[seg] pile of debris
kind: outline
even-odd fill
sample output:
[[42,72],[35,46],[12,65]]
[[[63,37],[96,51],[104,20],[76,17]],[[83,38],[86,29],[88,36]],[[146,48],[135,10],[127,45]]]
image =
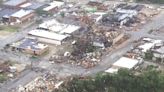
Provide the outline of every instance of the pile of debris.
[[114,10],[113,8],[113,12],[110,13],[103,17],[101,23],[102,21],[103,25],[113,26],[120,27],[127,26],[125,27],[136,26],[134,25],[144,21],[148,18],[150,17],[148,16],[152,16],[158,13],[154,12],[153,10],[150,15],[150,12],[148,15],[147,12],[144,10],[151,10],[151,9],[144,6],[145,5],[131,4],[132,5],[124,4],[119,4]]
[[90,53],[86,53],[83,58],[78,60],[78,58],[77,60],[75,56],[72,56],[69,61],[69,63],[84,67],[85,68],[90,68],[96,66],[101,60],[102,53],[100,52],[94,52]]
[[60,55],[55,55],[57,54],[52,55],[49,59],[52,63],[56,62],[57,63],[68,62],[74,65],[83,66],[81,67],[90,68],[96,66],[101,60],[102,55],[106,52],[109,52],[109,50],[105,48],[109,48],[112,44],[113,45],[117,43],[122,39],[126,36],[125,35],[116,29],[102,26],[96,26],[90,31],[86,33],[88,34],[81,36],[83,37],[75,37],[73,43],[72,41],[71,47],[72,51],[66,52]]
[[74,42],[72,46],[72,50],[73,48],[72,52],[65,52],[64,54],[60,55],[56,55],[56,54],[51,56],[49,59],[50,62],[54,63],[54,62],[58,63],[67,62],[72,64],[75,65],[81,66],[85,68],[90,68],[96,66],[98,63],[99,62],[101,61],[102,51],[100,50],[97,49],[99,48],[94,47],[90,41],[91,40],[84,40],[83,38],[83,41],[81,40],[77,42]]
[[51,92],[55,89],[59,89],[57,88],[64,82],[59,80],[60,79],[57,79],[55,75],[50,74],[46,74],[42,76],[40,76],[36,78],[32,81],[26,85],[25,86],[21,86],[21,84],[18,88],[18,92]]
[[118,30],[120,29],[109,27],[102,26],[98,26],[96,27],[95,27],[93,31],[95,35],[96,36],[100,38],[100,37],[104,37],[102,38],[106,39],[106,41],[112,45],[113,45],[119,41],[127,35],[123,34],[123,32],[121,31]]
[[101,10],[106,11],[108,10],[108,6],[105,6],[102,2],[98,1],[89,1],[87,5],[94,7],[98,8],[97,9],[97,10]]
[[57,63],[61,63],[67,60],[67,58],[61,55],[57,55],[53,54],[55,55],[50,56],[49,61],[52,63],[56,62]]
[[4,61],[0,63],[0,75],[2,79],[1,81],[0,79],[0,82],[3,82],[10,78],[16,78],[14,77],[18,76],[19,73],[23,71],[26,67],[26,65],[22,64],[11,63],[10,61]]

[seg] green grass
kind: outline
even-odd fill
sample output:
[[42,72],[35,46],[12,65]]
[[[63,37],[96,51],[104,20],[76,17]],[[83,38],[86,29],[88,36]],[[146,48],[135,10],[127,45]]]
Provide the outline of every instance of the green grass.
[[0,31],[13,32],[14,32],[18,31],[18,27],[12,26],[0,26]]
[[7,80],[7,75],[6,74],[0,73],[0,83],[2,83]]

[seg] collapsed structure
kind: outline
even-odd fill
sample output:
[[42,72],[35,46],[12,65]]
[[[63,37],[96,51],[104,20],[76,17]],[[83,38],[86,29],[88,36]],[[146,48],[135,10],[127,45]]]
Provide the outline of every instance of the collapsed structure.
[[140,53],[141,56],[146,59],[161,62],[159,63],[163,63],[164,61],[163,54],[164,42],[161,40],[157,40],[149,38],[144,38],[141,40],[145,43],[138,46],[133,50],[131,51],[135,53]]
[[64,83],[64,81],[60,81],[59,79],[56,79],[56,77],[51,75],[47,75],[43,76],[39,76],[27,84],[23,86],[21,85],[19,86],[17,92],[45,92],[46,91],[51,92],[55,89],[58,89],[60,85]]
[[102,18],[102,23],[107,24],[109,24],[113,26],[117,25],[118,26],[129,25],[137,20],[137,16],[139,12],[144,6],[142,5],[131,5],[121,4],[119,5],[115,8],[111,14],[104,16],[103,20]]

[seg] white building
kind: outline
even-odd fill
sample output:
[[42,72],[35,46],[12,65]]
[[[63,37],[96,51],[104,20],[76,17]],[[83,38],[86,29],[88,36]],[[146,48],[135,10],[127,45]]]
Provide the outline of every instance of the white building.
[[50,3],[49,6],[44,8],[43,10],[49,12],[55,9],[56,8],[58,8],[62,6],[63,4],[64,6],[64,2],[56,1],[54,1]]
[[49,20],[39,25],[39,28],[35,30],[33,30],[28,33],[30,37],[37,37],[39,41],[48,43],[52,44],[61,45],[66,38],[72,35],[76,34],[76,31],[78,34],[78,30],[82,27],[78,26],[72,25],[60,23],[54,19],[50,20]]
[[35,29],[37,30],[33,30],[28,33],[30,37],[36,37],[39,41],[52,44],[61,45],[64,40],[68,37],[68,35],[56,34],[58,33],[50,32],[45,30]]
[[120,68],[124,68],[129,70],[133,69],[140,63],[139,60],[128,58],[126,57],[122,57],[114,63],[111,68],[108,69],[104,72],[111,73],[116,73]]
[[56,33],[63,34],[69,34],[70,35],[75,32],[79,30],[81,27],[79,26],[72,25],[60,23],[54,19],[53,20],[49,20],[39,25],[39,28],[48,30]]
[[123,57],[121,58],[112,65],[115,66],[128,69],[132,69],[140,62],[137,60],[125,57]]

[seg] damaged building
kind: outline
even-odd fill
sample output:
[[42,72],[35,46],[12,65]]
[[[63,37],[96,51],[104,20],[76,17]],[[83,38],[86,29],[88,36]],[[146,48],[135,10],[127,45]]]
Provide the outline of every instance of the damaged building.
[[44,44],[41,43],[37,41],[37,39],[26,38],[24,39],[14,43],[10,44],[10,47],[12,51],[18,51],[30,54],[35,55],[41,55],[47,51],[48,51],[48,45]]
[[112,12],[109,14],[108,14],[102,18],[102,22],[105,26],[106,24],[109,25],[114,26],[118,26],[122,27],[123,25],[128,26],[129,26],[134,23],[137,22],[138,22],[138,20],[137,16],[139,12],[143,7],[144,9],[144,6],[140,5],[131,5],[122,4],[118,5],[114,10],[113,8],[113,12]]
[[78,32],[81,27],[73,25],[66,24],[60,23],[54,19],[52,20],[50,20],[43,23],[39,25],[38,29],[32,30],[28,33],[28,36],[31,37],[37,38],[38,40],[42,42],[51,44],[60,45],[69,37],[72,35],[73,35],[77,33],[78,33]]

